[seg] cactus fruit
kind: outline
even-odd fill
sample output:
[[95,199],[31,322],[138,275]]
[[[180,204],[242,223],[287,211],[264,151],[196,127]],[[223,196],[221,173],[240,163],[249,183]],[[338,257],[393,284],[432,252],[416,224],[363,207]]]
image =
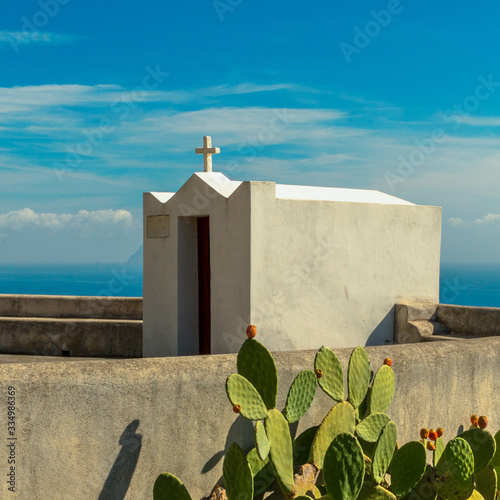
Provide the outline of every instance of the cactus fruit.
[[241,405],[237,404],[236,403],[233,407],[233,412],[236,413],[241,413]]
[[[474,456],[471,448],[468,442],[461,437],[457,437],[449,441],[436,467],[437,473],[439,477],[449,477],[462,486],[469,488],[473,478],[474,466]],[[442,495],[436,490],[438,494]]]
[[253,477],[252,470],[238,443],[232,443],[227,452],[223,464],[223,476],[228,500],[252,500],[254,491],[253,484]]
[[320,370],[323,372],[323,376],[317,380],[323,391],[336,401],[343,401],[344,397],[344,379],[342,366],[338,357],[331,349],[322,346],[316,355],[314,363],[315,370]]
[[420,435],[421,439],[426,440],[429,436],[429,430],[426,428],[422,428],[420,431]]
[[247,461],[252,471],[254,486],[254,497],[255,497],[265,492],[275,480],[273,469],[268,457],[263,462],[258,455],[257,449],[253,448],[246,456]]
[[257,452],[261,460],[265,460],[268,456],[270,449],[270,445],[265,429],[264,425],[261,421],[257,421],[255,428],[255,440]]
[[388,358],[388,357],[384,359],[383,364],[388,366],[391,367],[392,367],[392,362],[391,358]]
[[270,409],[268,418],[265,421],[265,428],[270,444],[270,450],[269,457],[272,464],[279,485],[285,495],[289,495],[293,493],[294,487],[293,454],[292,442],[288,423],[282,414],[277,409]]
[[326,416],[316,432],[311,448],[309,461],[314,464],[319,468],[323,468],[323,463],[325,454],[330,444],[337,435],[344,432],[354,434],[355,428],[355,418],[354,409],[350,403],[346,402],[342,402],[335,405]]
[[153,491],[153,500],[191,500],[191,497],[182,482],[174,475],[168,473],[164,473],[159,475],[154,484]]
[[478,427],[479,420],[479,416],[474,414],[475,415],[472,415],[470,419],[471,423],[474,427]]
[[354,408],[358,408],[363,401],[367,393],[369,386],[371,375],[371,370],[369,358],[364,348],[358,347],[352,351],[349,361],[347,378],[348,388],[348,400]]
[[436,450],[436,446],[432,441],[428,441],[426,445],[427,449],[430,451],[434,451]]
[[407,443],[395,452],[391,465],[391,491],[399,498],[408,494],[420,481],[424,475],[426,468],[426,454],[425,449],[421,443],[417,441],[413,441]]
[[306,412],[309,408],[315,396],[317,385],[317,378],[315,374],[312,370],[304,370],[297,375],[289,390],[284,411],[284,415],[289,423],[293,423],[300,419]]
[[437,436],[438,438],[442,436],[444,432],[443,428],[441,427],[439,427],[436,431]]
[[314,426],[303,431],[293,442],[293,459],[294,465],[299,466],[308,462],[311,449],[312,443],[314,439],[318,426]]
[[497,476],[495,471],[493,467],[488,466],[481,471],[475,475],[475,487],[478,492],[483,496],[484,500],[495,500],[497,486]]
[[364,483],[361,490],[356,500],[397,500],[397,497],[391,492],[379,485],[375,485],[371,483],[365,482]]
[[246,418],[252,420],[261,420],[267,418],[268,413],[265,405],[260,395],[251,383],[244,377],[238,374],[231,374],[226,381],[226,389],[227,395],[233,406],[239,405],[241,409],[241,415]]
[[255,337],[257,334],[257,328],[255,325],[249,324],[246,330],[246,334],[249,339],[255,338]]
[[477,473],[490,463],[496,452],[496,445],[495,440],[489,432],[478,428],[472,428],[460,434],[460,437],[468,442],[474,456],[474,472]]
[[365,441],[370,442],[375,442],[377,441],[382,430],[385,426],[391,419],[384,413],[375,413],[370,415],[360,422],[356,427],[356,435]]
[[389,421],[382,431],[376,445],[372,463],[372,477],[375,483],[380,484],[384,478],[388,468],[392,460],[395,451],[397,438],[397,431],[395,423],[391,421]]
[[246,378],[255,388],[262,398],[267,409],[275,408],[278,388],[278,376],[275,362],[271,354],[266,347],[254,339],[247,339],[241,347],[237,357],[237,368],[238,374]]
[[393,371],[389,366],[383,365],[377,372],[374,377],[368,400],[368,414],[383,412],[387,411],[394,397],[395,385],[395,379]]
[[432,430],[429,430],[429,434],[428,438],[432,441],[436,441],[438,437],[437,433],[434,429],[430,429]]
[[486,428],[488,424],[488,420],[486,416],[480,416],[478,420],[478,425],[480,429],[484,429]]
[[333,440],[328,448],[324,458],[323,477],[328,495],[332,498],[340,500],[347,500],[356,499],[363,483],[365,470],[364,458],[362,449],[356,438],[351,433],[339,433]]
[[323,370],[319,369],[316,369],[314,372],[316,376],[318,379],[322,377],[323,375]]
[[443,452],[444,452],[445,446],[444,440],[440,437],[439,436],[435,443],[435,450],[433,456],[433,464],[435,468],[441,457]]

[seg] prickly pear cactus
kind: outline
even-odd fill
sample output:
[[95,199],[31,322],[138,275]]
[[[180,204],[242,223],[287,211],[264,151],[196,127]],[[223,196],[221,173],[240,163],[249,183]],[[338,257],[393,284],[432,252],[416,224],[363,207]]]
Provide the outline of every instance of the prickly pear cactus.
[[153,500],[192,500],[187,490],[181,481],[174,475],[168,473],[164,473],[159,475],[155,482],[153,489]]
[[438,437],[435,443],[435,445],[436,449],[434,450],[433,457],[433,463],[434,467],[436,467],[443,453],[445,448],[445,444],[443,439],[442,437]]
[[247,379],[255,388],[260,395],[267,409],[275,408],[276,404],[278,385],[278,376],[275,362],[273,357],[266,347],[253,338],[245,340],[237,356],[237,369],[239,374]]
[[326,416],[316,432],[311,449],[310,462],[314,464],[321,469],[323,468],[323,463],[326,452],[330,444],[337,435],[344,432],[354,434],[355,428],[355,414],[354,409],[350,403],[346,402],[342,402],[335,405]]
[[372,384],[369,394],[368,403],[368,414],[383,413],[387,411],[391,404],[394,396],[395,388],[395,379],[393,369],[387,365],[382,365],[375,375]]
[[363,484],[365,469],[364,457],[362,449],[356,438],[351,433],[341,433],[336,436],[328,448],[324,459],[323,476],[327,492],[331,498],[341,500],[347,500],[356,499]]
[[352,352],[349,360],[347,381],[348,383],[348,400],[354,408],[358,408],[363,401],[368,391],[371,375],[371,370],[369,358],[364,348],[360,347],[356,347]]
[[227,452],[223,464],[223,476],[228,500],[253,500],[253,478],[252,471],[240,447],[237,443],[232,443]]
[[[437,474],[439,479],[448,477],[458,484],[463,486],[466,490],[470,489],[473,483],[474,461],[474,455],[467,441],[460,437],[457,437],[449,441],[436,467]],[[444,496],[440,493],[441,488],[435,490],[440,496]],[[469,496],[473,493],[471,489]]]
[[292,494],[294,489],[293,452],[292,442],[288,423],[281,413],[275,409],[270,409],[268,418],[265,421],[265,428],[270,444],[270,450],[269,457],[271,462],[279,485],[285,495]]
[[378,439],[382,430],[385,426],[391,419],[384,413],[375,413],[370,415],[360,422],[356,427],[356,434],[362,439],[368,442],[376,442]]
[[257,421],[255,428],[255,437],[256,449],[259,456],[261,460],[265,460],[268,456],[270,449],[270,443],[267,437],[264,424],[260,421]]
[[314,363],[315,371],[321,370],[322,375],[318,380],[318,382],[323,391],[336,401],[340,402],[344,400],[344,379],[342,366],[338,357],[331,349],[322,346],[316,355]]
[[397,497],[391,492],[382,486],[371,483],[365,482],[356,500],[397,500]]
[[304,370],[297,375],[289,390],[284,411],[284,415],[289,423],[293,423],[300,419],[306,412],[309,408],[315,396],[317,385],[317,375],[311,370]]
[[484,500],[495,500],[497,487],[497,477],[496,472],[492,466],[488,466],[479,472],[480,473],[475,474],[475,487],[478,492],[483,496]]
[[390,420],[383,429],[377,442],[372,463],[372,476],[373,480],[376,484],[380,484],[384,478],[388,468],[392,460],[395,451],[397,439],[397,432],[396,425]]
[[303,431],[299,436],[294,439],[293,444],[293,455],[294,465],[300,466],[308,462],[313,441],[317,430],[319,426],[314,426]]
[[399,499],[408,494],[420,481],[424,475],[426,468],[426,451],[421,442],[414,441],[407,443],[403,446],[395,453],[391,463],[391,490]]
[[496,445],[494,437],[487,431],[474,427],[460,434],[460,437],[468,442],[474,456],[474,472],[477,473],[486,467],[491,461],[495,455],[496,449]]
[[242,416],[250,420],[261,420],[267,418],[267,408],[259,393],[252,384],[244,377],[238,374],[231,374],[226,381],[226,388],[227,396],[235,408],[237,405]]
[[268,489],[275,480],[275,476],[268,456],[265,460],[261,460],[255,447],[246,456],[247,461],[252,471],[254,486],[254,497],[262,494]]

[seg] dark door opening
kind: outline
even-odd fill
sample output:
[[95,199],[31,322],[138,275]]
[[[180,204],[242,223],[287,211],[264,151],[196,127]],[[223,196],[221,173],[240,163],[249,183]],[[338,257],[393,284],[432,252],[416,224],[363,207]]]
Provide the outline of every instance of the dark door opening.
[[211,350],[211,302],[210,283],[211,279],[210,266],[210,230],[208,217],[201,217],[197,219],[197,235],[198,257],[198,298],[199,320],[199,354],[210,354]]

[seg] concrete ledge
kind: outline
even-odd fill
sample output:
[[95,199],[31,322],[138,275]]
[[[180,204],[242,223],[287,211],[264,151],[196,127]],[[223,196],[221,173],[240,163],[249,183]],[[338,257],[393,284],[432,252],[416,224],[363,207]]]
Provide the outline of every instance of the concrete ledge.
[[114,297],[91,297],[69,296],[29,295],[12,295],[0,294],[0,316],[27,317],[77,318],[135,319],[142,320],[142,298]]
[[453,305],[440,304],[437,310],[437,320],[446,325],[449,331],[455,333],[472,336],[496,336],[500,335],[500,308],[459,306]]
[[[16,468],[18,493],[8,495],[6,481],[1,482],[2,498],[42,500],[55,499],[61,500],[116,499],[151,500],[153,482],[159,473],[170,470],[185,482],[194,500],[206,495],[220,477],[224,451],[232,441],[237,441],[248,451],[253,435],[252,424],[233,413],[224,390],[226,377],[236,371],[236,355],[197,357],[83,361],[59,363],[0,364],[0,380],[5,392],[10,385],[16,390],[16,431],[18,439]],[[421,427],[444,427],[446,440],[455,435],[460,426],[467,426],[472,413],[488,415],[492,432],[500,428],[500,380],[497,373],[500,362],[500,337],[491,337],[454,343],[442,342],[367,347],[373,369],[379,368],[386,356],[392,357],[397,382],[396,393],[390,414],[398,426],[400,444],[417,438]],[[313,366],[315,351],[275,353],[280,379],[278,408],[283,408],[289,386],[299,371]],[[316,398],[297,431],[319,423],[333,402],[318,389]],[[345,368],[352,349],[335,349]],[[7,477],[7,459],[0,459],[0,476]],[[0,440],[7,442],[7,425],[1,425]]]

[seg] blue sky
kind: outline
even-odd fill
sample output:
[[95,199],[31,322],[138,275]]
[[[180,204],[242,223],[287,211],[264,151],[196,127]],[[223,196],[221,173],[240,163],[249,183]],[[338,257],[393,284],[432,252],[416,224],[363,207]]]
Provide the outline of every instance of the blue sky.
[[0,263],[125,261],[142,241],[142,191],[176,191],[194,171],[202,170],[202,159],[193,152],[207,134],[223,152],[214,159],[214,168],[237,180],[268,180],[282,183],[377,189],[416,203],[443,206],[443,262],[499,262],[500,241],[500,67],[498,63],[500,6],[492,2],[469,3],[398,0],[311,3],[290,1],[285,4],[253,0],[105,2],[71,0],[9,1],[1,3],[0,54],[3,69],[0,78]]

